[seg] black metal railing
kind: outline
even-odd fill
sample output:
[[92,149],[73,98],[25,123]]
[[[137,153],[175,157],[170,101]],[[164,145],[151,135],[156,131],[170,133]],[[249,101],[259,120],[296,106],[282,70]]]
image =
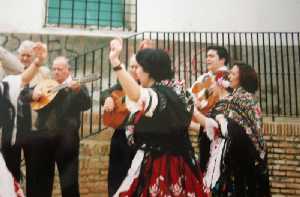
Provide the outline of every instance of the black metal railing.
[[[300,32],[199,32],[143,32],[124,39],[124,52],[122,55],[123,61],[128,65],[130,56],[136,52],[140,42],[144,39],[152,39],[156,47],[164,49],[169,53],[172,60],[173,68],[177,79],[185,80],[186,86],[189,87],[202,73],[206,71],[206,48],[211,45],[218,45],[225,46],[228,50],[232,61],[238,60],[243,61],[253,66],[257,72],[259,77],[259,90],[257,94],[262,109],[265,116],[276,117],[299,117],[299,107],[300,101],[298,87],[300,87]],[[85,73],[96,72],[101,74],[102,78],[98,84],[92,84],[90,87],[95,106],[89,112],[88,118],[89,130],[89,135],[101,130],[101,109],[99,102],[100,92],[116,82],[115,76],[111,73],[111,67],[108,60],[108,42],[106,46],[78,57],[73,60],[76,68],[76,73]],[[97,122],[93,119],[93,115],[97,114]],[[96,122],[97,128],[95,127]]]
[[134,36],[136,38],[131,38],[128,45],[135,44],[135,40],[152,39],[156,43],[156,47],[166,49],[169,53],[172,59],[174,70],[178,79],[184,79],[188,88],[200,74],[206,71],[206,47],[212,45],[220,45],[227,48],[231,58],[232,62],[237,60],[245,62],[253,66],[257,72],[259,76],[260,87],[257,95],[260,101],[261,107],[265,115],[275,117],[285,116],[294,117],[299,117],[299,105],[300,103],[299,92],[297,88],[300,84],[300,32],[146,32],[141,35]]
[[52,26],[74,28],[102,29],[117,30],[119,29],[123,31],[136,31],[137,23],[137,14],[136,0],[47,0],[46,5],[45,26]]

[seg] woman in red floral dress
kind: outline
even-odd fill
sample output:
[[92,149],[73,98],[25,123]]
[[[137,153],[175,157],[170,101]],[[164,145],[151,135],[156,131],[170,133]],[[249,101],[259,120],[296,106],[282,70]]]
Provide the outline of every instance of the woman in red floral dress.
[[138,52],[136,56],[138,64],[137,73],[141,86],[136,83],[126,71],[120,61],[119,56],[122,49],[122,40],[114,38],[111,42],[110,60],[114,70],[127,96],[126,103],[131,113],[128,123],[126,131],[128,142],[137,147],[138,150],[133,160],[127,176],[124,180],[114,196],[181,196],[200,197],[205,196],[203,191],[202,178],[200,171],[195,161],[193,149],[190,142],[187,131],[191,118],[193,110],[193,104],[192,99],[185,90],[182,82],[173,80],[173,74],[171,68],[171,62],[167,53],[159,49],[145,49]]

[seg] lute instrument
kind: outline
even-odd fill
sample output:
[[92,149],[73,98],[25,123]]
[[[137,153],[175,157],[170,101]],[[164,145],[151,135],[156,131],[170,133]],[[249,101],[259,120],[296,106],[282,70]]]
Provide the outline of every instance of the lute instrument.
[[[59,91],[63,89],[68,87],[68,84],[60,84],[56,81],[52,79],[46,79],[37,84],[33,91],[40,91],[42,94],[43,95],[39,100],[31,102],[31,106],[33,110],[39,110],[43,108],[49,104],[55,97]],[[94,81],[99,79],[100,77],[100,75],[96,74],[92,74],[90,75],[89,75],[79,79],[75,79],[74,81],[78,81],[79,84],[82,84]]]
[[103,114],[103,121],[104,125],[111,127],[115,129],[122,125],[127,117],[129,113],[129,111],[126,106],[125,103],[125,92],[121,90],[114,90],[111,94],[111,96],[114,102],[115,107],[114,107],[113,111],[110,112],[106,111]]

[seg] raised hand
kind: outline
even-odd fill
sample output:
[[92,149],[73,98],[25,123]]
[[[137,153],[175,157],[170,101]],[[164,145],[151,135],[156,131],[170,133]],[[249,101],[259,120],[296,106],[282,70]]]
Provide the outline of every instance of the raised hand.
[[21,74],[22,76],[22,85],[25,85],[30,83],[30,82],[38,71],[39,71],[40,66],[42,65],[47,57],[47,49],[46,45],[40,42],[37,42],[33,48],[33,52],[35,56],[35,58],[34,60],[28,68]]
[[146,39],[142,41],[141,42],[139,46],[138,50],[140,50],[148,48],[155,48],[154,43],[152,40]]
[[34,62],[37,66],[41,66],[43,64],[47,57],[48,56],[47,47],[46,45],[40,42],[37,42],[33,48],[33,49],[35,56]]
[[122,47],[123,43],[121,38],[117,38],[113,39],[110,43],[110,51],[109,55],[110,61],[113,67],[118,66],[121,62],[119,57],[122,50]]
[[109,112],[113,111],[115,106],[114,101],[112,97],[107,97],[105,100],[103,108],[105,109],[103,110]]

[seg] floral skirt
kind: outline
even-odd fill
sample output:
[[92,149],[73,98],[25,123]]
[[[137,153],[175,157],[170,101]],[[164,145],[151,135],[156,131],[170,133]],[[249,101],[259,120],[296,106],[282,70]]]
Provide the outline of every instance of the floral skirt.
[[[139,169],[139,173],[133,176],[133,180],[126,183],[130,183],[125,191],[119,191],[117,196],[124,197],[136,196],[143,197],[155,197],[187,197],[202,197],[206,196],[203,190],[202,178],[199,173],[195,173],[187,163],[182,156],[164,154],[155,158],[150,155],[144,157],[141,161]],[[132,165],[137,161],[134,158]]]

